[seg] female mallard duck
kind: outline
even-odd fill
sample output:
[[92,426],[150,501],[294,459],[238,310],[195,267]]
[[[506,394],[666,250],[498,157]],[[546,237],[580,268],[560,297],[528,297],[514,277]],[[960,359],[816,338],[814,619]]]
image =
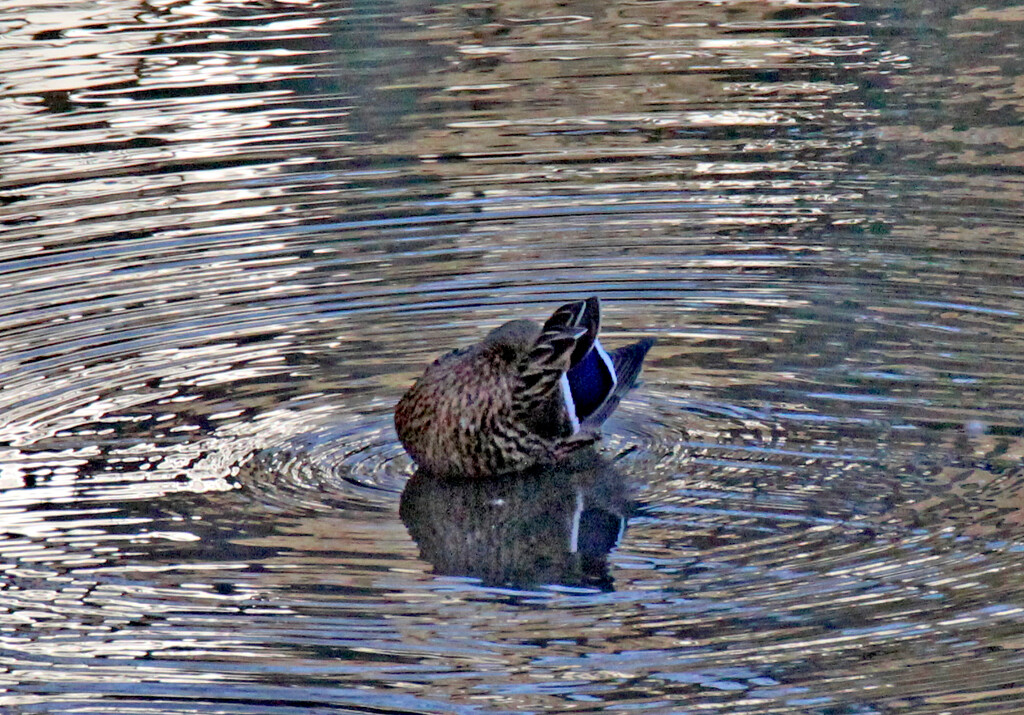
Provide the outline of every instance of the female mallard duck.
[[649,338],[607,353],[598,340],[600,306],[598,298],[594,297],[560,306],[542,327],[529,320],[513,320],[491,331],[479,344],[447,353],[432,364],[397,404],[394,423],[402,445],[422,470],[432,474],[478,478],[553,464],[598,439],[600,426],[614,410],[624,393],[634,385],[644,357],[654,341]]

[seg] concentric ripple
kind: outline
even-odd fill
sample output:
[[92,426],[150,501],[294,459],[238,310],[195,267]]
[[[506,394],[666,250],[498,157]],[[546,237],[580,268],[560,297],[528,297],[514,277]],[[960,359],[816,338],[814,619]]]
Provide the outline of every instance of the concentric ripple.
[[[375,3],[112,2],[29,3],[0,16],[0,571],[0,711],[17,713],[658,712],[972,713],[1020,711],[1024,596],[1017,573],[1024,540],[1024,368],[1020,154],[1022,13],[1013,5],[757,2]],[[608,347],[654,336],[641,384],[610,419],[602,448],[567,467],[524,478],[461,485],[420,476],[394,436],[392,406],[431,360],[513,317],[542,318],[564,300],[600,295]]]

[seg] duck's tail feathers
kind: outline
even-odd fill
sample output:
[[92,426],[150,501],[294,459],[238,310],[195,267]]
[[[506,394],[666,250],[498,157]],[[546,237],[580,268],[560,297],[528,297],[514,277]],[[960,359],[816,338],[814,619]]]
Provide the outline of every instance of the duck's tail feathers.
[[644,358],[655,341],[648,338],[607,353],[596,338],[593,344],[593,349],[571,368],[563,378],[562,388],[574,430],[596,431],[615,409],[624,395],[634,386],[641,370]]

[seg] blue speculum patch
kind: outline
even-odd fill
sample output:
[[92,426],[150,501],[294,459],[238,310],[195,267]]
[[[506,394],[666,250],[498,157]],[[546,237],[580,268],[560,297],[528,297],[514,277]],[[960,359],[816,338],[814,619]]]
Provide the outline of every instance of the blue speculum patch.
[[617,383],[610,360],[599,342],[595,340],[593,347],[582,360],[570,369],[567,374],[572,398],[575,404],[575,412],[581,422],[598,409],[611,393]]

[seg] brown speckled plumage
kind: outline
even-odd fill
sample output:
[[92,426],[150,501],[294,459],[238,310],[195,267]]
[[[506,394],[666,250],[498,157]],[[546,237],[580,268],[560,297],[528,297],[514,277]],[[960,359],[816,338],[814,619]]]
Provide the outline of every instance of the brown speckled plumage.
[[589,422],[577,424],[567,410],[562,384],[565,374],[596,344],[600,308],[596,297],[563,306],[542,327],[529,320],[514,320],[495,329],[476,345],[447,353],[430,366],[396,406],[395,423],[400,442],[422,470],[437,475],[474,478],[524,471],[534,467],[553,464],[598,438],[598,429],[626,389],[632,385],[651,340],[613,352],[612,362],[621,351],[628,351],[629,378],[605,399],[606,407]]

